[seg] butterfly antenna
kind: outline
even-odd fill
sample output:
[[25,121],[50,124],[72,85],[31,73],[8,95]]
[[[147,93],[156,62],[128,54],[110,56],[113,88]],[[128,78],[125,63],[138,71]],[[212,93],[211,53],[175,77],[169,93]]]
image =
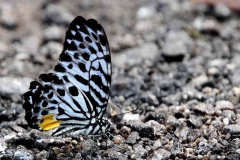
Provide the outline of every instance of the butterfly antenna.
[[126,111],[128,112],[121,113],[111,116],[111,117],[125,114],[130,113],[135,113],[138,109],[139,108],[137,104],[136,107],[137,108],[130,110],[132,111]]

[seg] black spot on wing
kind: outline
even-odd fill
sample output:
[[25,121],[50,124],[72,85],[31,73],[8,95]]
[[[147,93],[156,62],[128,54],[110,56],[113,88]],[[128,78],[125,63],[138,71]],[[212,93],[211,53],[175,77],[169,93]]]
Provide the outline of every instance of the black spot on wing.
[[92,40],[87,36],[86,35],[85,39],[87,42],[92,43]]
[[82,49],[85,49],[85,45],[82,43],[78,46]]
[[79,57],[78,53],[74,53],[74,57],[75,59],[79,59]]
[[104,46],[106,46],[106,40],[104,36],[100,35],[99,34],[100,43]]
[[91,54],[96,54],[98,52],[91,46],[89,46],[89,51],[90,49]]
[[41,112],[41,116],[42,114],[43,116],[48,114],[48,111],[46,110],[44,110]]
[[74,76],[76,80],[86,86],[88,85],[88,80],[84,79],[82,76],[76,75]]
[[95,40],[96,42],[98,39],[95,33],[90,34],[92,35],[92,36]]
[[71,62],[72,60],[72,59],[70,55],[65,53],[61,53],[60,56],[59,60],[62,61]]
[[77,88],[75,86],[71,86],[70,88],[69,86],[69,93],[73,96],[78,96],[79,93]]
[[53,74],[51,73],[47,73],[49,74],[42,74],[37,78],[41,81],[46,82],[51,82],[52,80],[52,78]]
[[47,101],[43,101],[42,106],[45,107],[49,104],[48,103]]
[[57,93],[61,96],[65,96],[65,91],[62,89],[57,89]]
[[78,31],[75,35],[74,39],[78,41],[83,42],[84,41],[82,36]]
[[53,92],[49,93],[47,97],[50,99],[53,97]]
[[78,65],[80,70],[83,72],[84,72],[88,71],[86,69],[86,65],[83,63],[79,63]]
[[54,71],[59,72],[66,72],[66,70],[61,64],[57,64],[54,69]]
[[70,63],[68,66],[69,69],[72,69],[73,67],[72,63],[71,65]]
[[83,59],[87,61],[89,60],[90,55],[88,53],[84,52],[82,55]]
[[81,26],[81,28],[79,30],[84,33],[84,34],[89,35],[89,33],[86,27],[87,26]]
[[55,75],[54,77],[53,75],[53,81],[52,81],[54,84],[61,85],[63,84],[63,80],[59,78],[59,77]]
[[101,45],[98,41],[96,44],[98,48],[99,53],[100,52],[103,52],[103,50]]
[[75,43],[74,42],[73,40],[70,44],[71,45],[67,44],[66,47],[64,43],[64,48],[69,50],[73,51],[77,50],[77,47]]
[[109,54],[107,54],[107,56],[106,54],[104,58],[107,63],[111,63],[111,58]]
[[33,110],[34,113],[36,113],[40,111],[40,107],[35,107]]
[[63,79],[67,82],[69,82],[69,80],[67,76],[63,76]]
[[97,21],[93,19],[89,19],[88,21],[87,19],[87,26],[93,30],[95,32],[97,32],[97,26],[99,25]]

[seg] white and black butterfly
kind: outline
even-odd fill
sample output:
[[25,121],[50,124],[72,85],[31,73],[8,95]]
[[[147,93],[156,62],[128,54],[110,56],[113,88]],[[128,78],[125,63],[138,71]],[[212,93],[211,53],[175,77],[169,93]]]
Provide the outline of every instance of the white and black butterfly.
[[101,25],[94,19],[85,20],[84,18],[79,16],[72,21],[66,33],[65,41],[63,46],[63,50],[60,56],[58,64],[54,67],[54,73],[42,74],[39,76],[38,81],[34,81],[30,83],[29,91],[24,94],[24,102],[23,107],[26,112],[25,118],[31,128],[42,130],[50,130],[56,128],[58,129],[52,134],[56,136],[64,135],[68,136],[83,135],[95,135],[105,131],[110,126],[110,122],[105,118],[103,117],[108,103],[111,80],[111,59],[108,41],[105,33]]

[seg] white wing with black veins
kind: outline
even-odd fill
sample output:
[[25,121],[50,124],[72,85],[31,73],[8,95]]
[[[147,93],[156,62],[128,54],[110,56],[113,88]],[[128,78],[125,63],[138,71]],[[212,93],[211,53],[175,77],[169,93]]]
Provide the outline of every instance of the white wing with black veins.
[[106,35],[101,25],[96,20],[92,19],[86,20],[81,17],[76,17],[71,23],[66,33],[66,35],[63,50],[60,56],[58,64],[54,67],[54,73],[42,74],[39,77],[39,81],[34,81],[30,83],[29,91],[24,94],[24,102],[23,107],[26,112],[25,118],[31,128],[43,130],[58,129],[52,134],[57,136],[62,135],[79,135],[77,134],[92,135],[97,134],[104,131],[109,125],[108,121],[103,118],[103,115],[106,109],[109,97],[109,93],[111,82],[111,60],[109,47]]

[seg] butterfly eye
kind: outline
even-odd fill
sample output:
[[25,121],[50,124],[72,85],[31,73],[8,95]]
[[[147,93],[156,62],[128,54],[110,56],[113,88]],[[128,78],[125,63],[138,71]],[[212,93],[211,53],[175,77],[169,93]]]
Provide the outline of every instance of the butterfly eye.
[[24,94],[24,102],[23,107],[26,112],[25,118],[30,127],[41,130],[47,130],[56,129],[52,135],[58,136],[62,135],[73,136],[82,134],[87,135],[94,135],[109,127],[109,121],[104,119],[103,115],[106,109],[109,96],[111,80],[111,60],[109,47],[106,35],[101,25],[94,19],[85,20],[84,18],[79,16],[72,21],[66,33],[65,41],[63,46],[63,50],[59,57],[59,61],[56,65],[53,73],[43,74],[40,75],[38,81],[32,81],[28,92]]

